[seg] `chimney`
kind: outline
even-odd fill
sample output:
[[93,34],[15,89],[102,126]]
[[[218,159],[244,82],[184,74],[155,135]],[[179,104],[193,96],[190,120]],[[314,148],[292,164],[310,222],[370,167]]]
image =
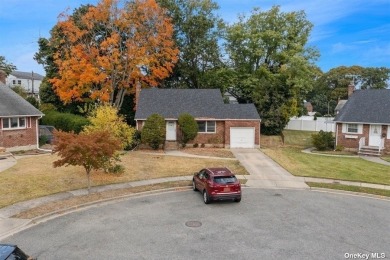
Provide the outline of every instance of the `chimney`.
[[355,87],[352,83],[348,85],[348,98],[353,94],[355,90]]
[[6,77],[7,77],[6,73],[2,70],[0,70],[0,83],[3,83],[5,86],[6,82]]
[[136,84],[135,95],[135,103],[134,110],[136,111],[137,109],[139,97],[141,90],[141,82],[139,81],[138,80]]

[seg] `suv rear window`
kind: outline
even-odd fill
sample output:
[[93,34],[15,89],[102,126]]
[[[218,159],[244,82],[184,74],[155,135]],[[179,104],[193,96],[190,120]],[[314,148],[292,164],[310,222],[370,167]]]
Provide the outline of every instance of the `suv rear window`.
[[214,182],[220,184],[233,183],[237,181],[236,177],[234,176],[215,176],[214,178]]

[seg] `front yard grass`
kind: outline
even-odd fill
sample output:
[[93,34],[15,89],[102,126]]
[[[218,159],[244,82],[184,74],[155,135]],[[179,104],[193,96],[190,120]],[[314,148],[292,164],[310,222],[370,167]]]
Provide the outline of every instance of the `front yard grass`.
[[[39,155],[20,159],[14,167],[0,173],[0,208],[14,203],[48,195],[71,190],[86,188],[87,184],[87,180],[85,170],[81,167],[77,167],[71,166],[67,167],[53,168],[52,163],[59,158],[54,155]],[[147,154],[140,152],[130,152],[121,157],[121,163],[125,168],[125,172],[119,175],[107,174],[100,171],[91,173],[91,182],[92,186],[96,186],[142,180],[170,177],[191,175],[203,168],[208,167],[227,167],[232,170],[235,174],[240,175],[248,174],[243,166],[236,160],[210,159],[167,156],[160,154]]]
[[302,153],[301,148],[291,147],[286,147],[282,148],[266,148],[261,150],[292,174],[296,176],[312,177],[333,179],[371,183],[379,184],[390,185],[390,167],[376,163],[370,162],[363,159],[357,158],[334,157],[324,156]]

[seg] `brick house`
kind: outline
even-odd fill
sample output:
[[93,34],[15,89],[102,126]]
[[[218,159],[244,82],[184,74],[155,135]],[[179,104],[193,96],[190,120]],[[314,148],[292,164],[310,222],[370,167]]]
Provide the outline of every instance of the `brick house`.
[[170,146],[177,147],[180,139],[180,129],[177,122],[179,116],[183,113],[188,113],[192,115],[198,123],[199,129],[197,137],[186,145],[192,146],[194,144],[207,147],[244,148],[255,148],[260,147],[260,117],[254,105],[252,104],[224,104],[221,92],[217,89],[162,89],[153,88],[149,89],[143,89],[137,95],[137,104],[135,118],[137,130],[141,130],[146,119],[153,114],[159,114],[165,118],[166,122],[166,140],[165,147]]
[[0,70],[0,147],[4,148],[8,151],[26,150],[39,148],[38,125],[38,121],[44,114],[5,85],[5,74]]
[[350,150],[355,150],[362,154],[373,155],[377,155],[384,152],[386,153],[390,153],[390,89],[370,89],[368,90],[358,90],[353,93],[337,115],[334,120],[336,123],[336,145],[340,145]]

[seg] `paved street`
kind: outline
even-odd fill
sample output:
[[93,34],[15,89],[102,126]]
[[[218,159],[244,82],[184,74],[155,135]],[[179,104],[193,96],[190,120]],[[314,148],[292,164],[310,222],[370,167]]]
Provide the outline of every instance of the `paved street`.
[[131,198],[125,200],[97,205],[56,218],[34,226],[2,241],[20,245],[23,250],[41,259],[344,259],[345,253],[385,253],[386,257],[390,256],[389,242],[390,238],[390,205],[389,201],[350,195],[321,192],[307,190],[261,189],[245,188],[242,203],[222,202],[205,205],[199,192],[187,191],[179,191]]

